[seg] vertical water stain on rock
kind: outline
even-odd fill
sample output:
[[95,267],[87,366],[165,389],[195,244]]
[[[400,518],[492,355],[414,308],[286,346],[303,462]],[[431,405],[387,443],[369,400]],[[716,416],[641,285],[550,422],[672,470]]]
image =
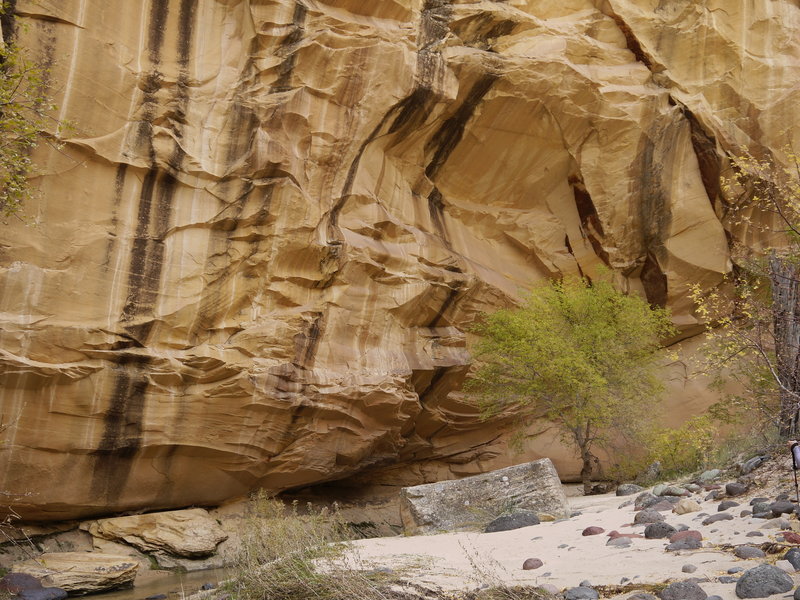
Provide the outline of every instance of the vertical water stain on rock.
[[305,330],[295,335],[294,339],[295,349],[295,357],[292,364],[299,369],[309,369],[313,368],[314,359],[318,348],[319,343],[324,332],[324,321],[322,313],[317,313],[314,317],[307,325]]
[[274,52],[276,56],[283,57],[283,59],[277,67],[278,76],[274,83],[270,86],[270,93],[278,93],[292,90],[291,79],[296,64],[298,47],[303,38],[305,22],[307,15],[307,7],[301,2],[297,1],[295,4],[290,32],[280,43]]
[[142,424],[147,390],[149,382],[147,373],[150,360],[146,355],[122,354],[112,368],[114,374],[113,387],[109,399],[109,406],[103,417],[103,432],[99,443],[93,453],[96,459],[90,487],[90,496],[100,502],[109,501],[122,493],[137,452],[142,445]]

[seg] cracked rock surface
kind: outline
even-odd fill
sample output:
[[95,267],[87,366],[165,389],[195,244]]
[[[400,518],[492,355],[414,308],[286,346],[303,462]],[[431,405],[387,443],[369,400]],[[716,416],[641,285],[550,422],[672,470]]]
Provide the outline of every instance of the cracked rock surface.
[[[0,489],[9,493],[15,510],[30,519],[63,519],[129,510],[211,505],[261,486],[274,492],[352,476],[354,483],[414,484],[467,475],[518,462],[506,450],[507,423],[484,424],[458,391],[469,365],[465,331],[480,312],[516,302],[521,286],[562,274],[596,275],[600,266],[610,267],[619,286],[670,307],[685,336],[699,331],[686,285],[712,289],[730,268],[729,243],[755,240],[751,230],[726,222],[719,176],[729,167],[724,154],[745,147],[781,162],[781,149],[797,137],[800,8],[790,0],[753,0],[738,8],[723,0],[560,0],[556,1],[314,0],[276,2],[147,0],[110,5],[100,0],[16,0],[16,19],[4,19],[3,38],[17,36],[46,65],[58,116],[74,124],[60,152],[44,145],[36,152],[38,196],[25,210],[30,224],[11,222],[0,231],[0,410],[2,422]],[[703,383],[684,384],[668,374],[674,414],[686,414],[714,401]],[[528,457],[550,456],[564,479],[580,470],[571,452],[544,436],[526,447]]]

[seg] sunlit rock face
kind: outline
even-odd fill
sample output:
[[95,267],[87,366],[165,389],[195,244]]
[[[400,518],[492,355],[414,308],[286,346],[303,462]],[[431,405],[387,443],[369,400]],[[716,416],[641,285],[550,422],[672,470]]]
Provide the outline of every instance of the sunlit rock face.
[[[507,453],[504,423],[482,423],[457,391],[469,365],[465,330],[481,311],[512,304],[525,285],[562,274],[596,275],[600,266],[610,267],[619,286],[672,308],[676,323],[687,333],[697,330],[686,285],[715,286],[730,267],[729,240],[748,232],[727,232],[719,176],[726,166],[724,153],[745,145],[768,157],[797,137],[800,7],[792,0],[669,0],[531,0],[527,1],[363,0],[16,0],[16,34],[50,70],[49,84],[61,117],[73,126],[61,151],[44,146],[37,153],[40,195],[25,210],[26,223],[12,221],[0,230],[0,406],[4,428],[0,487],[27,518],[57,519],[126,510],[215,504],[259,486],[275,491],[348,477],[408,484],[472,473],[525,460]],[[671,378],[670,406],[682,416],[709,403],[708,391]],[[527,458],[550,455],[564,478],[578,473],[572,452],[546,439],[528,446]]]

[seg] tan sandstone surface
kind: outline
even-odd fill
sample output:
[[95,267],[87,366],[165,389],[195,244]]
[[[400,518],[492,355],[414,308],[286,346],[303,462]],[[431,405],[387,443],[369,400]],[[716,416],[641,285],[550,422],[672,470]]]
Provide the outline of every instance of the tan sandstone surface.
[[[59,114],[74,125],[60,151],[44,146],[37,152],[39,195],[25,209],[26,222],[12,221],[0,230],[0,487],[28,519],[62,519],[126,510],[215,504],[261,485],[274,492],[359,474],[363,482],[421,483],[521,462],[507,454],[503,424],[483,424],[457,391],[469,365],[465,330],[481,311],[513,303],[522,287],[551,276],[611,268],[619,285],[669,307],[686,336],[699,331],[685,290],[692,281],[711,289],[731,267],[729,243],[752,238],[727,223],[719,176],[728,167],[723,154],[744,146],[781,161],[780,149],[797,138],[800,8],[791,0],[706,0],[510,0],[506,2],[425,0],[140,0],[16,0],[16,33],[50,69],[49,82]],[[712,401],[703,384],[684,380],[682,365],[671,366],[668,414],[678,421]],[[577,475],[576,459],[550,438],[528,445],[527,457],[551,456],[563,478]]]

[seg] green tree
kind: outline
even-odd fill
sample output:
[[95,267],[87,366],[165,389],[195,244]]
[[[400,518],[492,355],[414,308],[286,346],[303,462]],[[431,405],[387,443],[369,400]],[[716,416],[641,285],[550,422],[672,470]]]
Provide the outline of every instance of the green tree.
[[[25,52],[12,38],[8,37],[4,40],[0,39],[0,217],[6,218],[18,212],[25,201],[31,197],[32,192],[28,181],[34,167],[31,155],[47,126],[55,124],[57,136],[61,125],[48,114],[56,108],[51,104],[47,93],[46,70],[29,57]],[[0,8],[0,16],[10,10],[4,2]]]
[[517,415],[526,420],[543,418],[557,426],[563,439],[574,447],[582,462],[581,479],[586,493],[590,492],[592,476],[600,463],[594,452],[597,446],[606,447],[622,434],[636,434],[655,411],[663,386],[656,373],[657,355],[663,339],[675,333],[667,310],[650,307],[643,298],[618,292],[611,283],[573,278],[537,286],[525,298],[520,307],[500,310],[488,315],[473,330],[480,336],[472,350],[478,366],[466,386],[486,416],[502,414]]

